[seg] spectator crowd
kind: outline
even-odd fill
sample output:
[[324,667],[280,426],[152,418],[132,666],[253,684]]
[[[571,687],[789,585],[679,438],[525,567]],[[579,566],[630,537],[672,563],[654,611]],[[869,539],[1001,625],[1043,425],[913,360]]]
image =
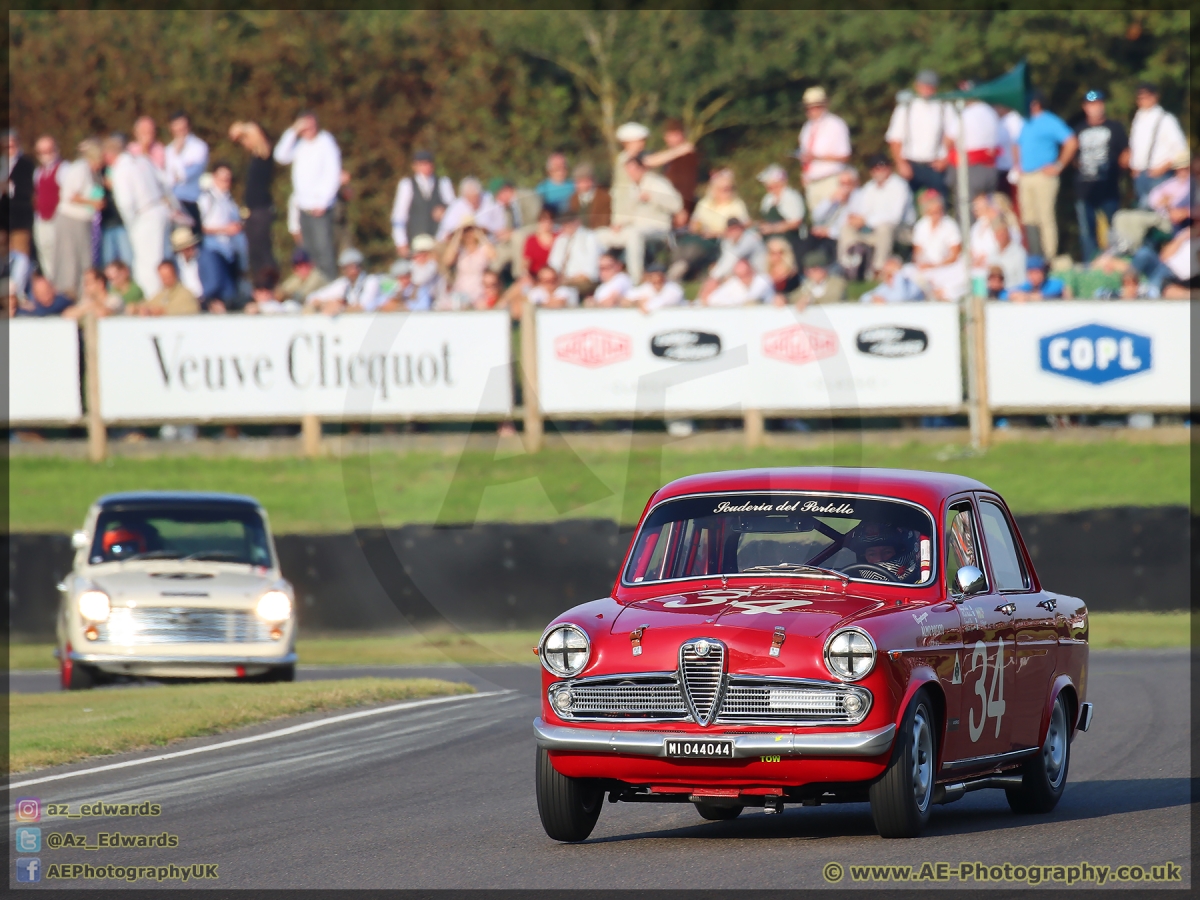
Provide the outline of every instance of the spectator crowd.
[[[410,152],[411,172],[398,179],[390,217],[395,258],[377,272],[348,238],[346,209],[353,197],[337,140],[306,110],[277,139],[258,121],[233,122],[227,134],[248,156],[240,186],[228,161],[215,159],[182,110],[168,117],[166,133],[147,115],[123,132],[83,140],[66,161],[53,135],[38,136],[28,157],[16,130],[6,133],[7,312],[19,316],[246,314],[506,309],[516,318],[528,307],[635,307],[645,312],[689,303],[717,307],[769,304],[795,307],[848,301],[855,283],[871,282],[860,302],[958,301],[970,293],[1015,302],[1076,298],[1187,298],[1196,281],[1195,245],[1191,240],[1196,172],[1179,119],[1161,106],[1155,84],[1137,86],[1137,112],[1128,126],[1107,116],[1105,91],[1093,88],[1064,120],[1034,91],[1027,115],[975,99],[960,107],[940,97],[938,75],[926,69],[900,94],[884,138],[889,152],[868,157],[863,173],[856,168],[852,133],[819,85],[803,93],[806,119],[793,154],[799,182],[778,162],[758,173],[763,199],[752,211],[730,168],[707,168],[678,120],[662,123],[662,147],[651,151],[649,127],[629,121],[615,131],[620,150],[605,176],[557,151],[547,156],[544,179],[529,188],[472,174],[453,182],[427,149]],[[294,240],[283,274],[272,243],[273,182],[280,167],[291,169],[286,228]],[[1070,180],[1082,249],[1079,260],[1061,254],[1057,209],[1064,179]],[[971,225],[966,244],[957,218],[959,151],[965,153]]]

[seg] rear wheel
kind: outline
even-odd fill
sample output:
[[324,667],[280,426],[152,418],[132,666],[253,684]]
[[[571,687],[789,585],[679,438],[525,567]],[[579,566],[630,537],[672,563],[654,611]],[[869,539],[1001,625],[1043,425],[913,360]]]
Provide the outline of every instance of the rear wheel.
[[936,755],[935,722],[931,703],[926,692],[917,693],[906,713],[891,763],[882,778],[869,788],[872,818],[880,835],[886,838],[916,838],[928,821],[931,809]]
[[1027,760],[1022,770],[1022,787],[1014,789],[1006,789],[1006,795],[1011,809],[1017,813],[1048,813],[1056,806],[1065,788],[1070,756],[1070,738],[1068,708],[1064,697],[1060,694],[1056,699],[1041,752]]
[[565,842],[577,842],[585,840],[591,833],[598,819],[603,801],[603,790],[589,780],[573,778],[561,774],[552,766],[547,750],[539,748],[536,769],[536,789],[539,814],[546,834],[554,840]]
[[731,806],[724,806],[702,802],[693,803],[701,817],[710,821],[728,821],[738,818],[745,808],[741,805]]

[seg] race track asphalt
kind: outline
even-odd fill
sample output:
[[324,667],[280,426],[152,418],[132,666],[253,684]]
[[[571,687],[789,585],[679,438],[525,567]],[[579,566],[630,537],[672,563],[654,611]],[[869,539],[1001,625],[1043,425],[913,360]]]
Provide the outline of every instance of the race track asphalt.
[[[140,865],[217,863],[219,882],[190,882],[188,887],[263,888],[717,888],[790,889],[829,886],[822,875],[826,863],[898,865],[967,861],[998,865],[1160,865],[1168,860],[1182,867],[1182,888],[1190,885],[1189,657],[1186,650],[1172,651],[1099,651],[1093,653],[1088,697],[1097,705],[1093,728],[1074,742],[1068,788],[1053,814],[1016,817],[999,791],[981,791],[935,810],[925,837],[914,841],[884,841],[875,834],[866,804],[787,809],[781,816],[750,809],[734,822],[705,823],[690,805],[606,804],[589,842],[562,846],[545,837],[538,819],[533,784],[534,746],[530,724],[537,711],[537,670],[531,667],[437,671],[499,693],[479,698],[385,713],[254,743],[16,788],[9,795],[56,803],[152,801],[162,806],[155,818],[42,819],[42,833],[70,831],[93,839],[97,831],[179,835],[176,849],[41,850],[43,869],[53,863]],[[171,750],[202,746],[280,728],[277,723],[171,746]],[[14,782],[146,756],[131,754],[12,778]],[[119,887],[124,882],[43,882],[37,887]],[[838,887],[855,887],[848,871]],[[951,879],[947,887],[977,886]]]

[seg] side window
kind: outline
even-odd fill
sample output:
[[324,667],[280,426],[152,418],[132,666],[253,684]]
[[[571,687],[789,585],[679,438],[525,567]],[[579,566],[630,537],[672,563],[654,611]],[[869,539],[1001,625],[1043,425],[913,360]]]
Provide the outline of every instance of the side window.
[[994,502],[982,501],[980,510],[984,536],[999,591],[1020,591],[1029,589],[1029,579],[1017,548],[1015,539],[1003,510]]
[[945,529],[946,561],[945,570],[947,588],[952,593],[958,593],[955,579],[958,571],[961,567],[969,565],[982,568],[977,548],[972,508],[969,502],[965,501],[952,506],[947,514]]

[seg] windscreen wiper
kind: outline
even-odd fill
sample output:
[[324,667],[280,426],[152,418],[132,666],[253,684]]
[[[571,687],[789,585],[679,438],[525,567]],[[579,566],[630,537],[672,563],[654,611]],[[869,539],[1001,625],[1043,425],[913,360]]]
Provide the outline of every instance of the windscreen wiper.
[[243,562],[243,558],[237,553],[226,551],[205,550],[195,552],[182,557],[180,561],[199,560],[210,560],[229,559],[235,562]]
[[137,553],[119,560],[123,562],[136,560],[155,559],[180,559],[180,552],[173,550],[156,550],[152,551],[146,551]]
[[849,584],[850,578],[842,572],[836,570],[814,565],[789,563],[778,563],[780,564],[754,566],[741,570],[742,573],[757,572],[789,572],[810,571],[836,577]]

